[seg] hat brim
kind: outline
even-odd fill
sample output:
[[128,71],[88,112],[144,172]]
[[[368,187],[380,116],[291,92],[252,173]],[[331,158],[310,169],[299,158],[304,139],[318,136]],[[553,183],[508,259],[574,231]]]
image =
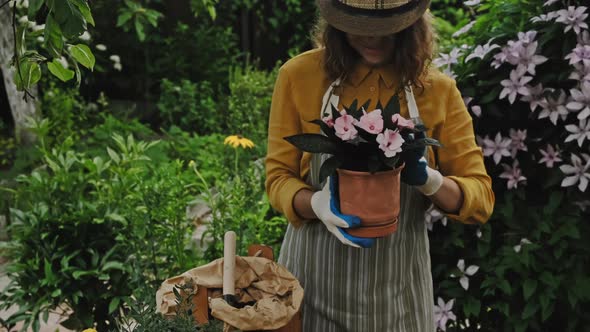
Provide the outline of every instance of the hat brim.
[[320,11],[320,15],[331,25],[338,29],[351,34],[365,36],[380,36],[393,34],[403,30],[415,23],[424,13],[430,5],[431,0],[418,0],[410,3],[399,8],[387,10],[380,10],[356,9],[343,4],[339,1],[333,0],[317,0],[318,7]]

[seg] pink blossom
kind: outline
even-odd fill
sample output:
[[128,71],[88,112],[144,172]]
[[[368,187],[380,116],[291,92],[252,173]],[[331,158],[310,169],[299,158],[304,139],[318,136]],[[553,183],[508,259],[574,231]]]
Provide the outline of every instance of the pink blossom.
[[384,152],[385,156],[389,158],[394,156],[398,153],[402,151],[401,145],[405,142],[397,130],[384,129],[386,130],[382,133],[378,134],[376,140],[379,144],[379,148]]
[[507,189],[515,189],[518,187],[518,183],[526,180],[526,177],[523,176],[517,160],[515,160],[511,168],[509,165],[503,164],[504,172],[499,175],[500,179],[501,178],[507,179]]
[[505,87],[501,92],[499,98],[502,99],[507,96],[512,105],[516,99],[517,93],[525,96],[529,94],[528,88],[526,88],[526,84],[532,80],[533,78],[529,76],[524,76],[525,69],[521,69],[519,70],[512,70],[510,74],[510,79],[501,81],[501,85]]
[[555,10],[554,12],[550,12],[546,14],[542,14],[538,16],[536,16],[530,19],[530,20],[532,23],[543,22],[548,22],[558,17],[559,16]]
[[569,79],[576,80],[580,82],[580,84],[583,84],[587,82],[590,83],[590,65],[586,66],[582,64],[574,64],[574,71],[570,74]]
[[545,118],[549,118],[552,123],[556,126],[558,118],[565,120],[569,113],[566,107],[566,95],[563,90],[559,90],[559,94],[557,97],[551,96],[547,97],[545,102],[540,103],[542,110],[539,114],[538,118],[541,119]]
[[438,58],[437,58],[433,60],[433,64],[438,67],[449,66],[449,67],[454,64],[458,64],[458,59],[462,52],[460,48],[455,48],[448,54],[444,53],[440,53]]
[[454,299],[451,299],[449,302],[445,303],[443,299],[439,297],[438,300],[438,305],[434,305],[434,316],[436,327],[442,330],[442,331],[446,331],[446,325],[449,320],[456,321],[456,317],[452,310],[454,302]]
[[539,163],[545,163],[546,167],[549,168],[553,168],[554,164],[563,160],[560,157],[560,152],[554,149],[553,145],[548,144],[546,150],[539,149],[539,151],[543,156],[539,161]]
[[516,253],[519,253],[521,250],[523,245],[527,244],[531,244],[533,243],[529,240],[525,238],[522,238],[520,241],[520,243],[514,246],[513,249]]
[[583,63],[583,65],[588,66],[590,66],[590,45],[583,45],[577,44],[575,48],[565,57],[565,60],[570,60],[569,63],[571,65],[579,63]]
[[565,142],[569,142],[577,139],[579,147],[582,147],[583,142],[587,139],[590,141],[590,118],[588,119],[584,119],[580,120],[579,125],[571,124],[564,127],[570,134],[565,140]]
[[578,115],[578,119],[587,119],[590,115],[590,82],[585,82],[581,84],[580,89],[571,89],[570,91],[572,98],[572,100],[566,104],[567,109],[571,111],[580,112]]
[[433,224],[438,221],[440,221],[445,227],[447,224],[447,218],[441,211],[436,208],[434,204],[432,204],[429,209],[426,210],[424,215],[427,228],[431,232],[433,228]]
[[536,74],[535,70],[536,66],[545,62],[549,59],[541,55],[537,55],[536,53],[538,42],[533,42],[522,48],[519,53],[517,72],[519,68],[523,68],[532,75]]
[[414,122],[411,120],[406,119],[400,115],[398,114],[394,114],[392,117],[392,123],[394,123],[397,127],[402,128],[414,129]]
[[[460,259],[458,262],[457,266],[460,272],[459,276],[457,277],[461,277],[459,281],[462,287],[466,290],[468,290],[469,286],[469,277],[474,275],[479,269],[479,266],[473,265],[468,266],[470,267],[465,268],[465,263],[464,259]],[[457,276],[451,275],[452,277],[456,277]]]
[[499,48],[499,45],[495,44],[491,45],[490,44],[493,39],[491,39],[484,45],[477,45],[474,51],[466,57],[465,62],[467,62],[474,58],[478,58],[482,59],[492,50],[496,48]]
[[581,192],[585,192],[586,189],[590,180],[590,155],[586,154],[582,154],[584,161],[578,156],[572,153],[571,158],[572,165],[567,164],[560,166],[560,170],[566,175],[569,175],[563,179],[561,185],[563,187],[568,187],[573,185],[578,184],[578,188]]
[[559,16],[555,21],[566,25],[564,32],[567,32],[572,29],[574,30],[576,34],[580,33],[582,29],[588,29],[588,26],[585,20],[588,16],[585,12],[588,7],[582,6],[577,7],[573,6],[567,6],[569,8],[560,10],[557,12]]
[[335,128],[336,135],[344,141],[352,140],[357,137],[358,133],[357,129],[353,126],[357,123],[357,120],[355,119],[344,110],[340,112],[341,116],[335,120],[334,128]]
[[549,91],[551,89],[543,89],[543,87],[541,83],[540,83],[533,87],[527,85],[527,87],[529,91],[529,95],[525,96],[524,96],[520,99],[525,102],[529,102],[531,111],[535,111],[535,109],[543,103],[547,102],[543,94],[545,91]]
[[328,115],[322,118],[322,121],[331,128],[334,126],[334,121],[330,112]]
[[526,151],[528,150],[526,145],[525,142],[527,135],[527,130],[518,130],[510,129],[511,145],[510,144],[511,152],[511,156],[513,159],[516,155],[518,151]]
[[493,160],[498,165],[503,156],[509,157],[511,154],[509,148],[511,144],[511,140],[508,138],[503,138],[500,133],[498,133],[493,141],[486,136],[483,142],[483,152],[484,156],[493,156]]
[[375,109],[373,112],[368,113],[363,110],[363,114],[360,119],[359,123],[359,127],[372,134],[377,134],[382,132],[384,122],[381,113],[383,112],[379,109]]

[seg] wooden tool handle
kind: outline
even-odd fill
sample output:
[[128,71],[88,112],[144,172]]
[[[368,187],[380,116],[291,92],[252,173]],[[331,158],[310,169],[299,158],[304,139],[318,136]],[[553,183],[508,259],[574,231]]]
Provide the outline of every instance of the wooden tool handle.
[[223,280],[223,295],[235,295],[235,261],[236,239],[236,233],[232,231],[225,232],[224,241]]

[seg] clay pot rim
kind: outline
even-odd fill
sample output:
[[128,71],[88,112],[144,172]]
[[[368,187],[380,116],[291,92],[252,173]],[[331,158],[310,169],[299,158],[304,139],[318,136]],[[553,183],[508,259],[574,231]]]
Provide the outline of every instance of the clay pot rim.
[[404,162],[402,165],[392,170],[380,171],[372,173],[368,171],[357,171],[340,168],[337,168],[337,172],[346,174],[352,176],[361,176],[363,177],[368,176],[383,175],[391,173],[396,174],[402,171],[402,170],[405,166]]

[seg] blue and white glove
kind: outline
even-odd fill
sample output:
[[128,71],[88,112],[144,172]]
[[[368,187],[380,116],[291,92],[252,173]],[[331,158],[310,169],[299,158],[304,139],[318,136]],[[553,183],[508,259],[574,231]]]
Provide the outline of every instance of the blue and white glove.
[[[414,186],[425,195],[429,196],[434,194],[439,190],[443,183],[443,175],[438,171],[429,167],[428,166],[426,158],[424,156],[426,149],[425,147],[416,149],[409,150],[402,153],[402,158],[405,163],[405,166],[401,173],[401,180],[405,183]],[[415,139],[420,139],[425,138],[424,132],[415,133]]]
[[359,217],[340,213],[338,194],[338,180],[337,176],[330,176],[321,191],[318,191],[313,194],[311,200],[311,206],[317,217],[335,237],[344,244],[359,248],[361,247],[366,248],[371,247],[376,240],[372,238],[364,238],[352,236],[344,231],[344,228],[352,228],[359,227],[361,222]]

